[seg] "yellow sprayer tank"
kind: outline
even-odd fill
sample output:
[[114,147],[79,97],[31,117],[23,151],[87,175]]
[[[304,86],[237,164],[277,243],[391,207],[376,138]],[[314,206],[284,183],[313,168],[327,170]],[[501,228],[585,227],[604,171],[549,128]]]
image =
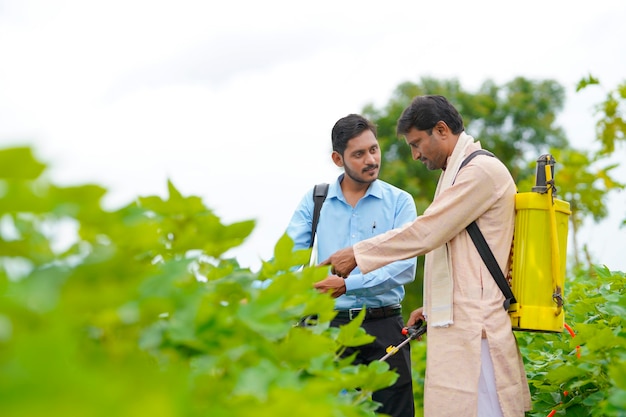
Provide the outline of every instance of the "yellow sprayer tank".
[[511,287],[517,301],[509,310],[513,329],[544,332],[562,332],[564,326],[563,295],[565,279],[567,243],[568,237],[568,220],[571,213],[569,203],[555,198],[554,175],[554,160],[551,155],[543,155],[537,160],[536,185],[531,192],[517,193],[516,198],[516,217],[513,244],[513,255],[511,277]]

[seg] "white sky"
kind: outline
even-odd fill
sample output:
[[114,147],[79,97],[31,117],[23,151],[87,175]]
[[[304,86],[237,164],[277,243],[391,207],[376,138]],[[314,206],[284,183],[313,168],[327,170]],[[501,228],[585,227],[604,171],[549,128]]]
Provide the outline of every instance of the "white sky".
[[[258,225],[246,244],[232,252],[243,266],[258,267],[261,259],[268,259],[303,193],[316,182],[331,181],[340,173],[330,160],[330,130],[336,119],[360,110],[368,103],[384,106],[397,84],[430,76],[441,79],[458,78],[464,88],[475,89],[488,78],[502,84],[518,76],[536,79],[555,79],[567,89],[568,97],[560,122],[566,128],[570,141],[579,148],[595,149],[592,108],[604,96],[600,89],[574,94],[575,83],[590,72],[610,88],[626,80],[626,2],[619,0],[597,2],[532,0],[524,2],[446,0],[434,1],[319,1],[314,2],[233,0],[229,1],[87,0],[0,0],[0,147],[17,144],[33,144],[39,157],[50,164],[53,180],[65,185],[95,182],[110,188],[104,203],[112,209],[126,204],[138,195],[165,195],[168,177],[186,195],[199,195],[226,223],[255,218]],[[626,196],[622,193],[611,197],[611,219],[585,228],[580,236],[598,262],[626,271],[626,228],[617,229],[626,214]],[[626,183],[626,169],[619,167],[618,178]],[[623,145],[617,155],[620,161],[626,153]]]

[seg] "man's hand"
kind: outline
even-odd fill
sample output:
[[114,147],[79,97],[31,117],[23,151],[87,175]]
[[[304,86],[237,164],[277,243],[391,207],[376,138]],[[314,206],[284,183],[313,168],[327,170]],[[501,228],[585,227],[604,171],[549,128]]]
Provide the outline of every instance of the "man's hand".
[[406,324],[408,328],[409,327],[414,325],[420,320],[421,320],[425,322],[426,320],[423,314],[423,307],[419,307],[421,308],[416,309],[411,312],[408,320]]
[[352,247],[348,247],[338,251],[333,254],[326,260],[321,263],[321,265],[331,265],[331,273],[343,278],[347,278],[351,271],[355,269],[357,265],[355,258],[354,251]]
[[333,298],[336,298],[346,293],[346,288],[344,279],[338,276],[334,275],[330,275],[325,279],[314,284],[314,288],[323,293],[326,293],[330,291]]

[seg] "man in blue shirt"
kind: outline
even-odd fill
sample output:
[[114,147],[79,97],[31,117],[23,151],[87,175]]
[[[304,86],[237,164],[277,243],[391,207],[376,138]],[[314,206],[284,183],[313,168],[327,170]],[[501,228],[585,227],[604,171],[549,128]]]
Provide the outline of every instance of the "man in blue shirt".
[[[350,114],[336,122],[332,130],[332,161],[345,172],[335,182],[330,184],[326,200],[321,209],[316,238],[317,259],[326,259],[338,250],[411,222],[416,218],[416,210],[413,198],[408,193],[378,179],[381,160],[381,153],[376,136],[376,127],[368,120],[358,114]],[[345,351],[346,356],[357,352],[355,364],[366,364],[384,357],[388,345],[396,346],[406,338],[401,334],[404,323],[401,314],[401,305],[405,292],[403,285],[415,280],[416,258],[396,262],[366,274],[361,274],[357,267],[346,279],[331,274],[314,286],[320,291],[329,293],[336,298],[335,309],[339,311],[330,324],[337,327],[348,322],[358,314],[363,306],[367,309],[363,327],[369,334],[376,337],[374,343]],[[373,399],[383,405],[376,411],[396,417],[414,417],[414,408],[410,360],[410,347],[407,343],[399,352],[387,359],[389,364],[400,376],[394,385],[374,393]],[[287,229],[287,234],[294,240],[296,249],[309,248],[312,239],[313,193],[312,188],[303,198],[293,215]]]

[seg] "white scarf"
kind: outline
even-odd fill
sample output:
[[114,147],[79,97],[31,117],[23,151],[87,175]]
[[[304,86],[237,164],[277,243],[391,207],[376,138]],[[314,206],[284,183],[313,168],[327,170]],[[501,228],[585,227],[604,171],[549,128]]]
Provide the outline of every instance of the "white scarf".
[[[452,306],[453,300],[453,273],[452,264],[447,243],[426,254],[426,265],[430,265],[431,269],[424,280],[425,308],[429,326],[438,327],[446,327],[453,324],[453,310]],[[462,132],[444,170],[439,179],[435,193],[435,198],[444,190],[451,186],[465,156],[467,146],[474,142],[474,138]]]

